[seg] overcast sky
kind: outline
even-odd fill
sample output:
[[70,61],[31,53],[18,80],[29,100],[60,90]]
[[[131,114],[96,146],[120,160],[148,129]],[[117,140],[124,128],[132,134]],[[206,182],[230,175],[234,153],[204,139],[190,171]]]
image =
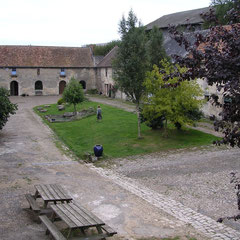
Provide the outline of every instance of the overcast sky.
[[119,1],[111,0],[0,0],[0,45],[27,45],[50,46],[80,46],[92,43],[103,43],[119,39],[118,28],[119,21],[124,14],[126,18],[131,8],[144,25],[149,23],[164,15],[176,12],[200,8],[209,6],[211,0],[117,0]]

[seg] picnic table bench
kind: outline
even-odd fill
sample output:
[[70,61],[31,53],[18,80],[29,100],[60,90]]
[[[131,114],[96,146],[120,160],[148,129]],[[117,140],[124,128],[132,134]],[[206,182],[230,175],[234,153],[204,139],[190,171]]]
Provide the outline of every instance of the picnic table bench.
[[[46,234],[52,233],[50,234],[57,240],[75,239],[78,240],[93,240],[104,239],[107,237],[113,236],[114,234],[118,234],[111,227],[106,224],[91,212],[84,208],[80,205],[74,201],[69,203],[59,203],[50,206],[53,211],[52,215],[51,220],[46,217],[48,216],[43,215],[39,217],[43,223],[47,227]],[[66,237],[62,234],[55,223],[55,221],[59,219],[63,221],[67,227],[68,231]],[[86,234],[86,230],[90,228],[95,228],[97,233],[97,234],[89,236]],[[77,229],[81,231],[81,236],[73,237],[72,236],[73,231]]]
[[[44,212],[43,210],[47,208],[48,203],[51,202],[55,204],[58,202],[70,202],[72,199],[72,197],[68,195],[65,191],[60,185],[56,184],[48,184],[44,185],[40,184],[42,185],[35,185],[35,188],[36,190],[34,195],[28,194],[25,195],[28,202],[29,202],[30,208],[31,209],[36,213],[40,213]],[[43,207],[39,206],[39,205],[36,200],[37,198],[41,198],[43,201]]]

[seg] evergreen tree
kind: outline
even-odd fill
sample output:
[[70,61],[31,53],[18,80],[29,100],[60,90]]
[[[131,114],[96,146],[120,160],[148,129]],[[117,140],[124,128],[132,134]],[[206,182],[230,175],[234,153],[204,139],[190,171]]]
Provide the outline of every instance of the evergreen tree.
[[155,26],[152,29],[149,34],[149,39],[147,45],[147,51],[151,69],[152,71],[153,65],[161,66],[160,65],[161,60],[165,59],[169,59],[167,56],[167,55],[163,46],[163,40],[164,40],[162,32]]
[[136,104],[136,108],[138,120],[138,137],[141,138],[140,119],[140,107],[141,99],[144,93],[144,89],[143,84],[149,65],[147,54],[146,46],[147,40],[145,29],[142,25],[138,20],[136,16],[131,9],[127,19],[123,16],[120,22],[119,27],[119,32],[121,36],[121,42],[118,49],[116,58],[113,64],[114,74],[114,79],[121,91],[122,91]]

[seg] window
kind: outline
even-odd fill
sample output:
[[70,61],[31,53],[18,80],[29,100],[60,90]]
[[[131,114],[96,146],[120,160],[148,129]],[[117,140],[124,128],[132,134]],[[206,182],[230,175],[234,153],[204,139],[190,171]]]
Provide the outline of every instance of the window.
[[105,75],[107,78],[108,74],[108,70],[109,69],[105,68]]
[[35,90],[43,90],[43,86],[42,81],[36,81],[35,84]]
[[65,71],[65,69],[63,68],[61,68],[60,76],[65,77],[66,76]]
[[40,68],[38,68],[37,71],[37,75],[40,75]]
[[16,69],[17,68],[12,68],[11,76],[12,75],[13,76],[17,76]]

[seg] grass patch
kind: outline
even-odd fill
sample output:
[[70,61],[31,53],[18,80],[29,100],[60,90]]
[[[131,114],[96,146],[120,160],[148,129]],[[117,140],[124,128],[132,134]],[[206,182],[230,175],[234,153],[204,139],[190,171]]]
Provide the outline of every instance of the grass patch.
[[[51,114],[53,115],[73,111],[73,106],[68,106],[64,111],[58,112],[57,105],[53,104],[48,109],[47,113],[39,113],[36,106],[34,109],[55,132],[60,139],[79,157],[82,158],[85,152],[93,153],[93,147],[95,144],[99,144],[103,145],[105,157],[122,157],[140,154],[144,154],[154,152],[165,150],[174,149],[194,147],[211,144],[213,140],[219,139],[217,137],[195,130],[186,128],[180,131],[177,130],[170,126],[168,130],[168,137],[165,137],[163,131],[154,131],[152,130],[144,124],[142,124],[142,133],[143,139],[137,139],[137,119],[136,114],[130,113],[125,111],[108,105],[100,104],[102,109],[103,119],[101,122],[97,122],[96,116],[91,116],[81,120],[71,122],[57,123],[49,123],[43,116]],[[85,102],[78,106],[78,110],[90,107],[97,107],[98,103],[90,102]]]

